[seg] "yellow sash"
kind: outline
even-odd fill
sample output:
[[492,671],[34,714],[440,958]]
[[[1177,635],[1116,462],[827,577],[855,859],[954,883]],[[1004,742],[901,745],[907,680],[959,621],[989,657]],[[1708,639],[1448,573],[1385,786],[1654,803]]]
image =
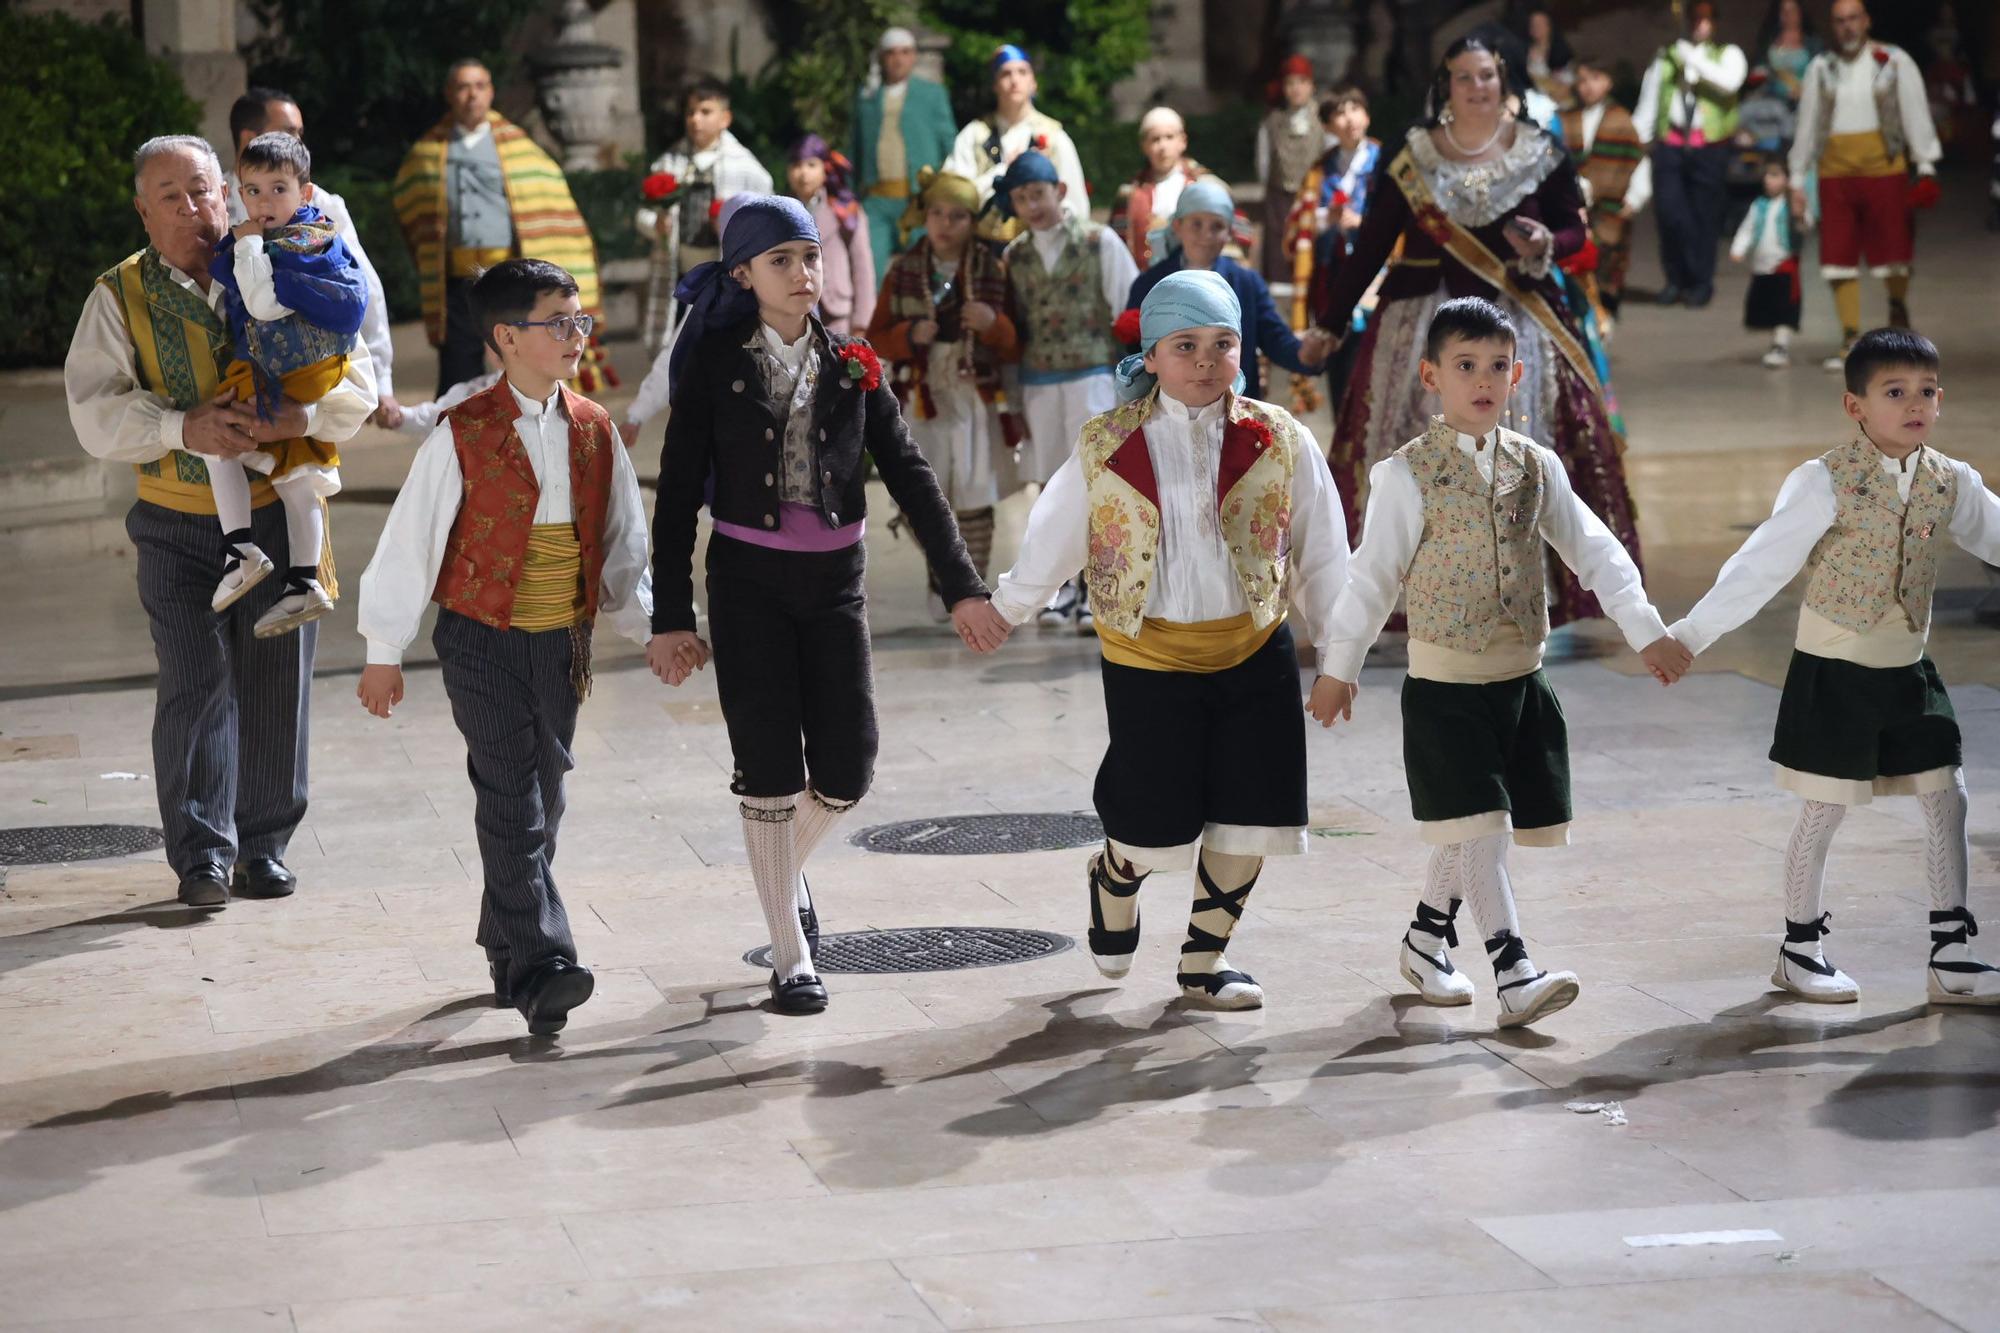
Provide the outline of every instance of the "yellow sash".
[[[279,379],[285,395],[300,403],[317,402],[342,382],[349,358],[341,353],[285,374]],[[338,467],[340,461],[337,446],[310,438],[297,438],[263,444],[261,450],[274,456],[275,462],[269,477],[282,477],[302,466]],[[252,402],[256,398],[252,368],[247,361],[233,360],[223,378],[220,387],[233,390],[238,401]]]
[[573,522],[532,525],[517,587],[509,627],[531,632],[567,628],[579,622],[584,606],[580,543]]
[[1124,636],[1100,620],[1096,629],[1104,659],[1115,664],[1149,670],[1210,674],[1236,667],[1260,650],[1285,619],[1281,616],[1262,628],[1256,627],[1250,613],[1204,622],[1172,622],[1146,617],[1136,638]]
[[1535,318],[1593,393],[1602,393],[1589,352],[1540,292],[1518,284],[1513,270],[1465,227],[1456,222],[1437,204],[1409,149],[1405,147],[1391,163],[1390,174],[1407,200],[1417,226],[1467,268],[1523,306]]

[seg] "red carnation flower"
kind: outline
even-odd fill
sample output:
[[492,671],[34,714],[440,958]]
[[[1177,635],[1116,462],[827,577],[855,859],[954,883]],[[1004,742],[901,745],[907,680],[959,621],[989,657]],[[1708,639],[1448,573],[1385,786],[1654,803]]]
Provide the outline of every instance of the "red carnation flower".
[[1250,435],[1267,448],[1273,444],[1273,433],[1268,425],[1255,417],[1246,416],[1231,424],[1241,431]]
[[1582,247],[1560,262],[1560,266],[1564,272],[1574,275],[1596,271],[1600,258],[1598,249],[1593,239],[1587,238]]
[[1031,140],[1030,146],[1036,151],[1045,153],[1048,148],[1048,140],[1046,134],[1036,134]]
[[879,359],[870,345],[857,340],[844,344],[838,351],[850,381],[855,382],[865,391],[872,391],[880,386],[882,377]]
[[1116,319],[1113,326],[1113,333],[1115,340],[1123,344],[1136,345],[1141,341],[1141,312],[1134,308],[1123,311]]
[[1331,207],[1338,209],[1344,209],[1351,202],[1346,191],[1335,188],[1331,198]]
[[1884,49],[1878,48],[1873,51],[1874,59],[1878,66],[1883,66],[1888,64],[1890,60],[1890,54]]
[[1923,175],[1918,177],[1911,183],[1907,195],[1907,207],[1916,210],[1925,210],[1933,207],[1938,203],[1941,196],[1941,189],[1935,175]]
[[719,219],[723,204],[722,199],[711,199],[708,209],[708,219],[712,222]]
[[641,188],[643,197],[648,200],[655,201],[664,199],[676,193],[679,187],[675,176],[666,172],[654,172],[643,179]]

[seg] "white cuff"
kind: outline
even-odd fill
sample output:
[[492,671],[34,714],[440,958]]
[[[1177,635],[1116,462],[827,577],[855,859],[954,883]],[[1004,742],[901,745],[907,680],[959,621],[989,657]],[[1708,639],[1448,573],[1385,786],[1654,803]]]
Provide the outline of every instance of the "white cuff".
[[184,437],[184,422],[186,414],[183,410],[168,408],[163,411],[159,421],[159,440],[162,446],[169,450],[185,450]]
[[1359,674],[1364,664],[1369,644],[1336,642],[1328,645],[1322,652],[1320,670],[1322,674],[1351,685],[1358,685]]
[[1667,633],[1691,653],[1697,656],[1713,643],[1707,639],[1689,618],[1683,618],[1667,628]]
[[318,401],[302,404],[305,422],[302,432],[302,437],[312,437],[317,415]]
[[380,665],[401,667],[403,650],[390,643],[369,638],[366,642],[366,664],[371,666]]
[[1640,610],[1630,613],[1625,618],[1626,623],[1619,623],[1619,627],[1633,651],[1640,652],[1668,634],[1667,626],[1655,608],[1649,605]]

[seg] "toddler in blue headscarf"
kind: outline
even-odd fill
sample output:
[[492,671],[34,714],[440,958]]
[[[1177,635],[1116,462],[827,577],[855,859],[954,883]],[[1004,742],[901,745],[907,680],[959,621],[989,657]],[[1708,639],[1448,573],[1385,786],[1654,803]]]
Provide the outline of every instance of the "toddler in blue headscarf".
[[[1138,886],[1151,871],[1195,867],[1198,887],[1176,978],[1184,996],[1214,1009],[1259,1008],[1264,994],[1252,977],[1229,966],[1223,953],[1266,856],[1303,853],[1307,820],[1305,741],[1297,655],[1286,613],[1295,606],[1316,647],[1344,580],[1348,548],[1342,510],[1325,460],[1310,432],[1283,408],[1240,396],[1240,308],[1229,284],[1212,271],[1190,271],[1161,279],[1140,309],[1142,352],[1125,358],[1115,374],[1122,405],[1088,420],[1072,453],[1035,503],[1019,556],[981,616],[1016,626],[1037,612],[1055,589],[1082,567],[1101,643],[1109,745],[1095,784],[1095,803],[1108,839],[1089,864],[1089,953],[1104,976],[1127,973],[1139,939]],[[1312,687],[1312,709],[1330,718],[1323,676]]]

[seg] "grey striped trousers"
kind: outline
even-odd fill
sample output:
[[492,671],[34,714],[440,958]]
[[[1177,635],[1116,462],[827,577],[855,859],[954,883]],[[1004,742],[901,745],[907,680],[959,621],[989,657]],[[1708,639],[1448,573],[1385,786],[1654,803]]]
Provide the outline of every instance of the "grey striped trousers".
[[[150,622],[159,670],[152,736],[153,764],[169,865],[182,877],[204,862],[218,866],[226,875],[237,858],[282,857],[306,810],[308,787],[309,695],[318,626],[310,623],[293,633],[261,641],[253,635],[254,621],[283,594],[283,578],[274,574],[220,615],[209,608],[222,568],[222,531],[214,515],[184,514],[141,500],[127,513],[126,530],[136,547],[139,596]],[[253,511],[251,532],[281,573],[289,561],[284,507],[272,502]]]
[[484,879],[477,939],[492,957],[507,956],[510,984],[518,984],[537,966],[555,956],[578,962],[567,914],[552,875],[558,829],[565,808],[564,777],[573,766],[572,749],[579,704],[571,679],[572,643],[569,631],[498,630],[449,611],[440,610],[433,637],[454,719],[467,743],[469,776],[475,795],[475,823]]

